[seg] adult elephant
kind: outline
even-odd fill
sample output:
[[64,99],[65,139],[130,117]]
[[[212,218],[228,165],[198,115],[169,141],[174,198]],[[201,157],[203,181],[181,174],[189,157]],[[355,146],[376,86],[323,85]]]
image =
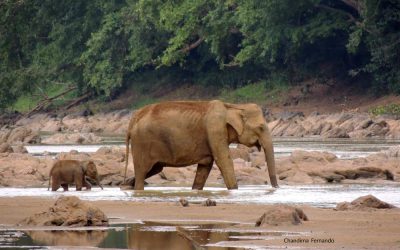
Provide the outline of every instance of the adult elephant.
[[125,183],[129,152],[129,144],[131,144],[134,161],[135,178],[132,184],[135,190],[144,190],[144,180],[162,171],[164,166],[182,167],[194,164],[198,164],[194,182],[192,188],[202,190],[215,161],[222,174],[227,189],[237,189],[238,187],[234,171],[233,162],[230,156],[229,143],[239,143],[250,147],[257,146],[259,150],[264,149],[271,185],[274,187],[278,187],[275,169],[274,151],[270,133],[260,107],[255,104],[231,104],[215,100],[213,101],[180,101],[159,103],[145,106],[136,112],[130,120],[126,138],[126,159],[124,183]]

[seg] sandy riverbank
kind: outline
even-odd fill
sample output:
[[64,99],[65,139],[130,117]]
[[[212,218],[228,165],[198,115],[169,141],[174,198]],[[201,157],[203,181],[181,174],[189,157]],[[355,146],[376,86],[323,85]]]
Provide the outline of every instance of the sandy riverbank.
[[[233,227],[243,229],[257,229],[265,231],[278,231],[301,232],[299,236],[288,236],[282,235],[266,240],[234,241],[238,244],[271,247],[271,246],[313,248],[327,248],[336,249],[340,248],[353,249],[398,249],[400,245],[400,209],[360,211],[336,211],[332,209],[323,209],[311,207],[302,207],[309,219],[300,225],[270,226],[261,228],[255,228],[254,223],[265,211],[266,205],[219,204],[215,207],[204,207],[195,203],[187,207],[183,207],[174,203],[152,202],[100,201],[90,202],[104,211],[112,223],[143,221],[226,221],[242,223]],[[17,197],[19,198],[0,198],[0,220],[1,228],[14,228],[17,223],[26,217],[45,210],[54,203],[55,199],[49,198]],[[328,243],[314,243],[312,239],[333,239]],[[294,244],[293,240],[299,242]]]

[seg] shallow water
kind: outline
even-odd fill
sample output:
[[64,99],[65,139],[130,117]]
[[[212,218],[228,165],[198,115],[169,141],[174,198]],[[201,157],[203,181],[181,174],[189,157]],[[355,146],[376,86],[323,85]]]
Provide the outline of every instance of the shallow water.
[[[46,246],[51,247],[59,247],[63,248],[68,247],[79,246],[79,248],[120,248],[161,250],[170,249],[190,250],[195,249],[214,249],[223,250],[228,249],[233,250],[251,247],[253,249],[262,249],[262,242],[257,243],[258,240],[265,240],[283,236],[286,237],[306,235],[302,232],[270,231],[263,229],[242,230],[235,228],[227,228],[235,225],[231,223],[209,224],[180,224],[153,222],[143,222],[145,223],[113,225],[107,228],[92,230],[79,229],[57,230],[35,230],[31,229],[25,230],[8,230],[0,231],[0,248],[12,248],[14,247],[32,249],[42,249]],[[252,240],[254,244],[246,246],[246,240]]]
[[400,207],[400,184],[384,185],[338,184],[326,184],[324,185],[312,185],[282,186],[278,189],[274,189],[269,186],[263,185],[248,185],[240,186],[238,190],[228,190],[223,187],[207,187],[201,191],[193,190],[189,187],[164,187],[146,186],[144,191],[121,190],[116,187],[106,187],[102,190],[96,187],[92,188],[92,191],[71,191],[65,192],[61,191],[53,192],[49,191],[45,188],[0,188],[0,197],[13,197],[20,196],[43,197],[56,197],[60,195],[70,195],[77,196],[84,200],[119,200],[123,201],[176,202],[181,198],[185,198],[190,202],[200,203],[208,198],[215,200],[217,203],[258,204],[275,204],[280,203],[284,204],[307,205],[318,207],[328,208],[335,207],[337,203],[345,201],[351,201],[361,196],[371,194],[382,200]]
[[[364,139],[360,140],[346,139],[336,139],[328,138],[330,139],[316,138],[274,138],[274,148],[276,156],[277,157],[290,155],[291,152],[298,149],[309,151],[327,151],[336,154],[339,158],[348,159],[367,156],[370,154],[385,150],[392,146],[400,145],[400,140],[376,139]],[[76,150],[80,152],[96,152],[101,146],[116,146],[124,148],[123,138],[115,137],[104,137],[104,144],[86,145],[30,145],[26,146],[28,152],[36,155],[40,155],[46,152],[50,154],[56,154],[62,152],[68,152],[71,150]],[[231,147],[236,147],[236,145],[232,143]]]

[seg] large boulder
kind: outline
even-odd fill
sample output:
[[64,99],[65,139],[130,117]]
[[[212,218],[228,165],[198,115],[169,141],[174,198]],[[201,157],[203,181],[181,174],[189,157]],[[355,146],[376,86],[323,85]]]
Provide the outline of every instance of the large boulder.
[[13,147],[13,152],[18,153],[24,154],[29,152],[28,151],[25,146],[24,146],[20,144]]
[[46,211],[38,213],[26,218],[19,223],[21,225],[44,226],[108,226],[108,218],[101,210],[89,203],[82,201],[77,197],[73,196],[63,196],[59,197],[53,206],[52,206]]
[[40,137],[38,132],[34,131],[31,129],[24,127],[17,127],[13,129],[2,129],[0,132],[0,143],[4,143],[6,142],[11,144],[20,143],[29,143],[33,144],[40,143]]
[[48,182],[48,177],[49,171],[54,161],[51,157],[47,157],[39,158],[29,154],[15,153],[2,153],[0,156],[0,186],[17,187],[32,187],[47,186]]
[[308,221],[308,218],[302,209],[287,205],[273,205],[268,207],[261,217],[257,220],[255,225],[256,227],[265,226],[270,226],[291,225],[297,225],[302,223],[302,221]]
[[13,149],[10,144],[6,143],[1,143],[0,146],[0,153],[12,153],[14,152]]
[[395,206],[380,200],[374,196],[372,195],[367,195],[358,198],[349,203],[350,202],[342,202],[338,204],[337,205],[335,209],[340,211],[347,210],[360,210],[381,209],[389,209],[396,208]]

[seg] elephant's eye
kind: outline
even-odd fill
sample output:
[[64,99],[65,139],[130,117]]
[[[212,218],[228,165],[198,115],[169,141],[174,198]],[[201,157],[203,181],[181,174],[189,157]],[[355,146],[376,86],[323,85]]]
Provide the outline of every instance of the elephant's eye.
[[258,130],[262,132],[265,130],[265,126],[262,124],[258,126]]

